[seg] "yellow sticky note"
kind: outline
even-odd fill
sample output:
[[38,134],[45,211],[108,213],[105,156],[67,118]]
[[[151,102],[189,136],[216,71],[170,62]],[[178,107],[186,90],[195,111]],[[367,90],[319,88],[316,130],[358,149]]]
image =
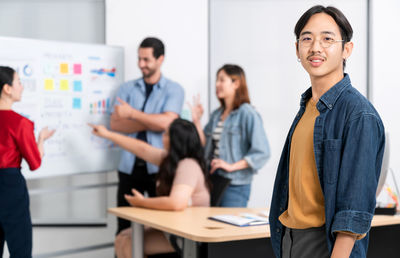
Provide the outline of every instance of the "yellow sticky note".
[[63,79],[61,80],[60,81],[60,90],[64,91],[68,91],[69,89],[69,84],[68,80]]
[[67,63],[61,63],[60,66],[60,73],[63,74],[68,74],[68,68],[69,70],[68,65]]
[[45,90],[50,91],[54,90],[54,80],[52,79],[45,79]]

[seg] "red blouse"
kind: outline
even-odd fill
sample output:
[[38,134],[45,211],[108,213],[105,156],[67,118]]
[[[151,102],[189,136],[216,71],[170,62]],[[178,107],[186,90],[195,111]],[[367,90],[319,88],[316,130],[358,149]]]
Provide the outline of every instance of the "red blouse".
[[0,110],[0,168],[20,168],[22,159],[23,158],[28,162],[31,171],[39,168],[41,161],[40,155],[34,135],[34,123],[26,118],[18,114],[11,110]]

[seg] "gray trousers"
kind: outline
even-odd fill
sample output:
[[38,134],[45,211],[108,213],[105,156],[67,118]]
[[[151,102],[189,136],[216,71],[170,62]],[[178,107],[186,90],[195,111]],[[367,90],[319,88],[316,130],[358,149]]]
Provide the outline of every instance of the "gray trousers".
[[322,227],[305,229],[296,229],[286,228],[282,243],[282,258],[329,258],[330,254],[326,243],[325,226]]

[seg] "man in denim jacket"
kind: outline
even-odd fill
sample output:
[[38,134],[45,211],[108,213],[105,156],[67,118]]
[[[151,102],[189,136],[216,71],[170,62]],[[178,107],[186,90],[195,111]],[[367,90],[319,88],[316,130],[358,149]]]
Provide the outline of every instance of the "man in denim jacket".
[[368,235],[375,206],[375,195],[381,167],[385,141],[383,124],[377,112],[368,100],[352,87],[349,75],[344,73],[345,63],[352,51],[352,28],[345,16],[337,9],[332,7],[314,6],[304,13],[295,26],[297,58],[310,76],[311,86],[301,97],[300,109],[291,127],[281,156],[275,181],[270,213],[270,223],[272,247],[277,257],[366,257],[368,242]]

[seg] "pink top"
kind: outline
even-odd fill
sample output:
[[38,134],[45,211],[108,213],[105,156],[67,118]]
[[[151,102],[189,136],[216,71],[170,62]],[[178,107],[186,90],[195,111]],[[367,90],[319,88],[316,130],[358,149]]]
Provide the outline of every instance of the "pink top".
[[192,201],[192,206],[210,206],[210,194],[205,184],[205,180],[204,175],[197,161],[191,158],[182,159],[178,164],[175,176],[174,178],[173,185],[182,184],[190,186],[194,188],[191,199]]

